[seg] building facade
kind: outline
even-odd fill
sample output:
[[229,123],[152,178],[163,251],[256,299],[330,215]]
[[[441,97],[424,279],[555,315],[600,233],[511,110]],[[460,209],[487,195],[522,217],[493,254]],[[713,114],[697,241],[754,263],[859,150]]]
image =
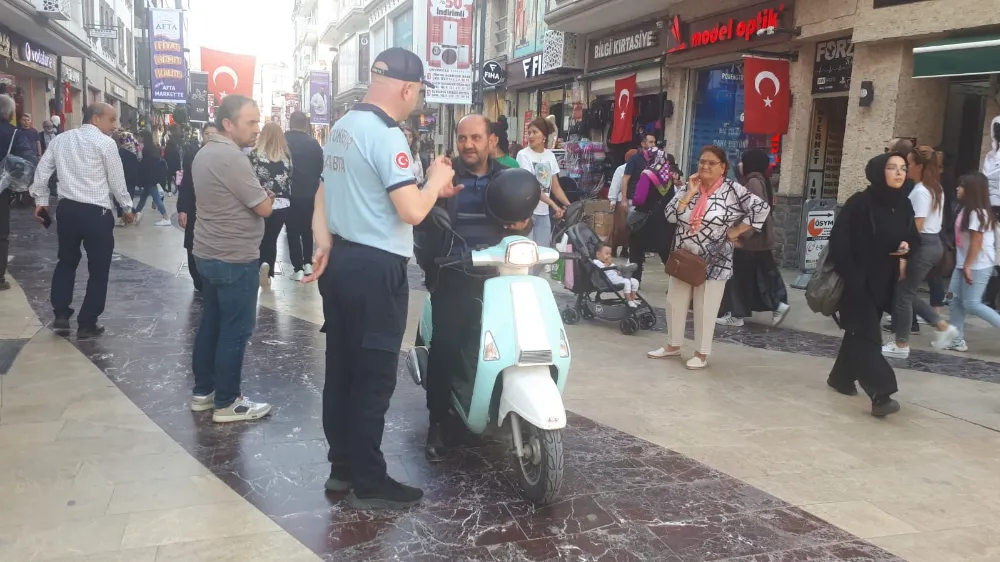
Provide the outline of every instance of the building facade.
[[[548,29],[576,35],[576,44],[587,46],[582,70],[574,72],[562,86],[570,91],[583,89],[585,124],[574,127],[572,116],[559,119],[581,134],[606,141],[607,113],[613,105],[614,79],[636,74],[636,95],[649,101],[637,105],[635,145],[640,131],[653,132],[677,158],[684,171],[691,171],[701,145],[722,145],[734,160],[746,149],[760,146],[771,154],[779,197],[774,213],[779,225],[779,255],[784,266],[800,265],[805,255],[802,231],[804,203],[817,198],[841,203],[865,186],[864,165],[894,137],[906,137],[946,153],[946,185],[962,173],[979,168],[989,145],[989,122],[1000,112],[997,76],[1000,71],[1000,4],[992,0],[799,0],[795,1],[725,0],[711,3],[695,0],[650,4],[585,0],[548,0],[545,18]],[[743,134],[743,58],[748,52],[789,60],[791,101],[788,133],[777,136]],[[537,68],[529,58],[514,56],[508,67],[508,81],[537,79],[541,89],[557,79],[526,76]],[[610,159],[625,147],[607,146]],[[543,110],[541,102],[528,102],[528,110]],[[543,60],[542,75],[549,74]]]

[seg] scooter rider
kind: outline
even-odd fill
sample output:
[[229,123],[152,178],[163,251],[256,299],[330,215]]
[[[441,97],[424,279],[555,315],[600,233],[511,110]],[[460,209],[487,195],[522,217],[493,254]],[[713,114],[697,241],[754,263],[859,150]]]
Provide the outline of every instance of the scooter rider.
[[[427,403],[430,421],[425,449],[426,457],[432,462],[442,460],[445,450],[441,425],[449,416],[451,388],[467,387],[470,393],[475,380],[478,357],[484,283],[493,270],[472,271],[455,268],[438,269],[433,263],[434,254],[418,258],[426,273],[426,282],[431,294],[433,337],[427,370]],[[468,250],[497,244],[506,236],[528,228],[529,220],[506,228],[487,215],[485,200],[486,188],[495,176],[507,168],[492,157],[489,143],[491,123],[481,114],[470,114],[461,119],[456,128],[458,157],[453,164],[455,171],[454,184],[464,186],[456,197],[437,203],[448,210],[455,236],[444,244],[449,255],[459,255]],[[439,249],[441,244],[431,244],[432,249]]]

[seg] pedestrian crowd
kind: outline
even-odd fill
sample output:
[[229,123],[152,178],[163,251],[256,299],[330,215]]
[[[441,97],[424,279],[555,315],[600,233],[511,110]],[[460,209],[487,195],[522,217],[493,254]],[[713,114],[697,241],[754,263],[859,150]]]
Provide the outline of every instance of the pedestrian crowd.
[[[15,110],[12,99],[0,94],[0,142],[6,179],[10,161],[37,165],[29,189],[37,219],[47,228],[55,220],[59,251],[51,287],[54,331],[69,332],[76,271],[84,249],[88,256],[88,287],[77,318],[79,337],[100,336],[116,228],[139,222],[148,201],[160,216],[157,227],[173,224],[162,199],[176,191],[178,224],[183,230],[189,270],[201,303],[201,320],[193,346],[191,411],[209,411],[218,423],[261,419],[272,406],[246,397],[241,388],[244,352],[255,325],[259,289],[268,287],[275,272],[280,231],[286,230],[292,280],[318,284],[323,303],[326,352],[323,422],[332,470],[325,488],[348,494],[349,505],[361,509],[406,507],[420,501],[423,492],[389,478],[381,451],[385,417],[396,384],[398,356],[407,322],[410,258],[417,257],[431,292],[435,341],[428,363],[428,460],[442,460],[447,447],[442,426],[449,414],[452,383],[473,380],[479,342],[464,335],[479,332],[484,280],[454,269],[437,270],[426,256],[414,255],[414,232],[437,206],[449,215],[464,249],[497,243],[509,231],[492,220],[484,207],[485,189],[502,170],[515,167],[531,170],[542,191],[532,219],[512,229],[550,247],[554,222],[562,219],[570,202],[552,146],[554,122],[541,117],[527,124],[523,150],[509,143],[506,122],[469,114],[456,125],[457,150],[449,157],[423,158],[415,130],[399,125],[416,109],[425,81],[421,59],[405,49],[391,48],[375,57],[367,96],[332,126],[324,148],[313,138],[307,114],[294,112],[286,133],[274,122],[262,126],[257,104],[242,95],[226,95],[198,136],[184,139],[177,128],[169,132],[161,149],[150,131],[119,131],[116,110],[100,102],[85,108],[82,127],[61,133],[47,120],[35,135],[9,124]],[[841,394],[857,394],[857,382],[871,399],[873,416],[898,412],[896,375],[885,357],[906,358],[918,316],[935,330],[934,347],[964,351],[966,315],[975,314],[1000,329],[1000,315],[982,301],[996,291],[996,213],[1000,207],[1000,117],[984,171],[961,176],[953,199],[942,186],[940,153],[896,139],[866,165],[867,188],[850,197],[835,218],[827,257],[838,280],[834,316],[845,336],[827,383]],[[647,254],[659,255],[669,276],[666,304],[667,342],[646,355],[652,359],[680,358],[688,312],[693,310],[695,352],[684,364],[689,369],[707,368],[716,325],[739,327],[755,312],[767,312],[772,326],[780,325],[789,312],[787,291],[773,254],[775,244],[771,163],[763,149],[747,149],[736,164],[717,145],[701,148],[694,172],[686,178],[673,158],[648,133],[614,173],[609,196],[615,204],[616,232],[589,257],[605,267],[620,247],[637,268],[621,280],[634,306]],[[11,190],[0,203],[0,290],[6,287]],[[888,313],[892,339],[883,345],[881,322]],[[920,299],[918,287],[930,283],[931,303]],[[940,313],[949,302],[949,319]]]

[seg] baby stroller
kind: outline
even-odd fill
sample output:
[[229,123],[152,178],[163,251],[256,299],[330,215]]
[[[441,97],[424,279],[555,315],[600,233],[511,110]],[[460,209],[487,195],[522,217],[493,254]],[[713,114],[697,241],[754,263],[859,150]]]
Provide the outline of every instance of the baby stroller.
[[569,228],[581,222],[584,214],[584,200],[577,200],[569,205],[565,210],[562,218],[556,222],[552,228],[551,241],[551,247],[556,248],[566,234]]
[[[563,321],[568,325],[576,324],[581,318],[588,319],[600,318],[611,321],[618,321],[620,330],[624,335],[632,335],[640,329],[651,330],[656,326],[657,318],[654,310],[642,296],[637,293],[638,306],[634,308],[629,306],[621,290],[625,287],[621,284],[612,285],[605,273],[609,268],[601,268],[592,261],[602,241],[590,227],[582,222],[569,227],[566,233],[573,252],[581,257],[572,261],[567,267],[573,267],[572,286],[567,286],[576,296],[575,304],[571,307],[564,309],[561,314]],[[607,306],[624,309],[624,314],[618,318],[605,314]],[[602,294],[613,294],[613,297],[603,297]],[[627,269],[621,273],[628,273]]]

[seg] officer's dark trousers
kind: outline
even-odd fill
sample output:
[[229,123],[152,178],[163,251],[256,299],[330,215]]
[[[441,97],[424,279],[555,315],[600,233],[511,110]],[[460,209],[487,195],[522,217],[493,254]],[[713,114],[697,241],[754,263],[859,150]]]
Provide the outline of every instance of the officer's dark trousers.
[[330,448],[328,459],[335,465],[348,465],[355,489],[366,490],[382,485],[386,477],[386,466],[381,450],[385,416],[396,384],[400,350],[407,318],[409,290],[406,271],[407,260],[391,253],[338,239],[334,243],[326,270],[319,281],[324,313],[324,331],[326,335],[326,375],[323,396],[323,426]]
[[99,206],[66,199],[59,201],[56,217],[58,240],[58,261],[54,271],[51,289],[51,303],[56,317],[69,318],[74,312],[71,307],[77,267],[82,257],[81,244],[87,253],[89,277],[85,296],[78,318],[78,325],[85,327],[93,327],[104,310],[106,302],[109,274],[114,247],[114,212]]
[[432,339],[428,363],[427,384],[427,403],[431,423],[441,423],[445,418],[451,405],[451,391],[454,385],[460,396],[465,396],[474,383],[479,355],[484,279],[470,277],[461,271],[450,269],[442,269],[435,289],[431,296],[432,310]]

